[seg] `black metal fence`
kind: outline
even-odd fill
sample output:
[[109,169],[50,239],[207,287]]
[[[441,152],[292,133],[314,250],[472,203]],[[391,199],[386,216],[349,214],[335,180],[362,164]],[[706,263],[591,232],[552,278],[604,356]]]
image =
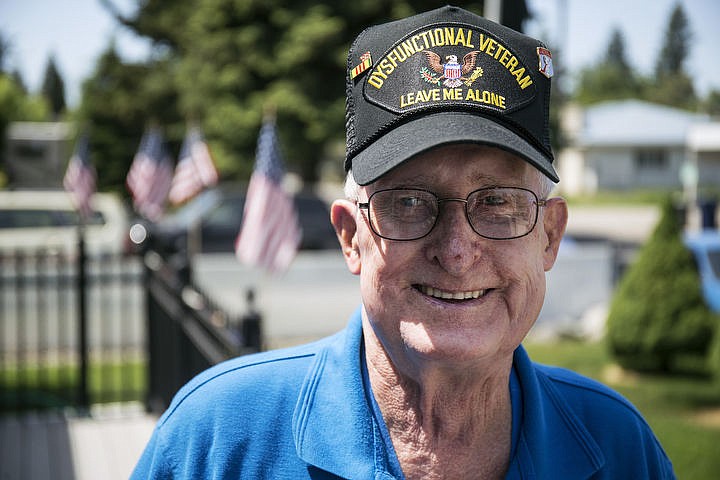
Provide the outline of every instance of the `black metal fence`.
[[231,318],[197,287],[190,281],[189,261],[169,262],[156,252],[151,251],[145,254],[147,294],[149,373],[147,404],[149,410],[160,413],[166,409],[177,390],[195,375],[210,366],[233,357],[257,351],[261,349],[260,318],[253,315],[247,315],[243,318]]
[[142,269],[138,259],[117,254],[104,254],[84,257],[81,250],[74,253],[41,250],[37,251],[18,250],[0,252],[0,411],[74,407],[84,409],[92,403],[142,399],[145,389],[146,337],[143,314]]
[[159,412],[166,408],[177,389],[200,370],[228,358],[260,349],[259,319],[252,317],[241,319],[230,318],[196,287],[191,284],[187,268],[176,267],[151,250],[140,257],[112,254],[85,256],[81,245],[76,253],[41,251],[0,251],[0,413],[52,408],[74,408],[85,411],[92,403],[143,401],[149,410]]

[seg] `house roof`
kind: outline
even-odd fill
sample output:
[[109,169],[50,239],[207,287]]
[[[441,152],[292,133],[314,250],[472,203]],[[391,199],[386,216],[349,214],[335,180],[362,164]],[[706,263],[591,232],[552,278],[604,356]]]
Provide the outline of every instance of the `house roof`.
[[584,147],[596,146],[631,147],[685,147],[688,131],[691,125],[708,121],[708,116],[661,105],[635,100],[626,100],[602,103],[585,109],[583,126],[578,137],[578,145]]

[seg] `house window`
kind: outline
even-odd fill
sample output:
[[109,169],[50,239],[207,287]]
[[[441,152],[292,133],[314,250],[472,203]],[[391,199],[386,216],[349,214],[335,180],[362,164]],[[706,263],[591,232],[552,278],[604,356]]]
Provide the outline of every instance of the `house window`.
[[14,146],[14,153],[16,158],[26,160],[42,160],[46,154],[46,147],[45,145],[35,141],[31,141],[29,142],[17,142]]
[[642,149],[635,152],[635,163],[638,170],[662,170],[667,168],[669,163],[668,154],[667,150],[657,149]]

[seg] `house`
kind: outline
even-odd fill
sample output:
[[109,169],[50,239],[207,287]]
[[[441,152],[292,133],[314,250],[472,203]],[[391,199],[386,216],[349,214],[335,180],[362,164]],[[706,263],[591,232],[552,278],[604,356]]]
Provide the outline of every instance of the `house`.
[[688,169],[687,174],[691,176],[685,180],[690,183],[695,183],[701,197],[704,193],[720,194],[720,122],[694,124],[690,126],[687,137]]
[[[591,194],[599,190],[625,190],[635,188],[683,188],[688,179],[696,178],[700,181],[715,181],[714,185],[720,185],[720,163],[717,130],[703,129],[711,122],[708,116],[660,105],[634,100],[625,100],[602,103],[583,109],[577,106],[570,106],[563,112],[561,126],[568,141],[568,147],[559,152],[557,163],[561,180],[560,187],[565,195]],[[693,171],[693,164],[699,169]]]

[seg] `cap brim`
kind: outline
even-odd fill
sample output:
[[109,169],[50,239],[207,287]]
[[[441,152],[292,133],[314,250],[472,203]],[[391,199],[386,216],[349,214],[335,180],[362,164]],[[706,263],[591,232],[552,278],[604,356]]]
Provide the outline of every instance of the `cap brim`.
[[459,143],[474,143],[492,146],[509,151],[519,156],[534,166],[544,174],[557,183],[559,178],[550,160],[541,152],[524,139],[500,124],[495,120],[472,114],[460,112],[440,112],[430,115],[426,115],[396,127],[378,139],[356,155],[352,160],[353,177],[359,185],[368,185],[392,169],[416,155],[438,146]]

